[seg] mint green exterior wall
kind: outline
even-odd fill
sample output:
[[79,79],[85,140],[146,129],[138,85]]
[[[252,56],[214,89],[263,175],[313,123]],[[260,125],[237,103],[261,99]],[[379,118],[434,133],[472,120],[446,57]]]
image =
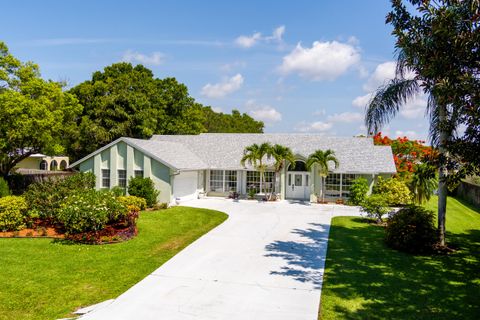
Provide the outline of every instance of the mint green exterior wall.
[[96,189],[102,189],[102,169],[110,169],[110,188],[118,186],[118,170],[126,170],[127,176],[127,181],[134,176],[135,170],[143,170],[144,176],[152,179],[156,187],[160,192],[158,199],[159,202],[163,202],[170,203],[172,199],[171,176],[172,173],[170,168],[146,155],[142,152],[134,148],[121,141],[116,144],[96,155],[86,160],[79,164],[79,170],[82,172],[93,172],[96,176]]

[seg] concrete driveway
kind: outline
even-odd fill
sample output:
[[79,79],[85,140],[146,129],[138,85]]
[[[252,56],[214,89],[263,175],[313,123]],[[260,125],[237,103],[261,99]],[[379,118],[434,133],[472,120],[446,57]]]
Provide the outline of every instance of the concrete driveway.
[[163,319],[167,320],[206,319],[272,319],[276,320],[317,319],[331,216],[337,215],[358,215],[358,209],[352,207],[281,202],[261,203],[254,201],[237,201],[210,198],[190,201],[183,205],[220,210],[229,214],[228,220],[189,246],[144,279],[113,301],[85,315],[82,319]]

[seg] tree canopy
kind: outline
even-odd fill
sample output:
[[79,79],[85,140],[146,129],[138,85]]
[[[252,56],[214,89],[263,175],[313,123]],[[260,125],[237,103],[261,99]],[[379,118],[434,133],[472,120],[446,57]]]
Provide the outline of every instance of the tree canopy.
[[64,152],[65,142],[64,137],[72,134],[76,131],[74,119],[82,112],[82,107],[74,95],[64,92],[62,83],[43,80],[40,75],[38,66],[30,62],[23,63],[12,55],[4,43],[0,41],[0,175],[6,176],[20,161],[35,153],[60,154]]
[[215,112],[209,107],[205,107],[204,110],[205,116],[205,120],[204,125],[207,131],[207,132],[220,133],[263,133],[264,122],[259,121],[254,119],[246,113],[241,114],[239,111],[234,109],[231,114],[219,113]]

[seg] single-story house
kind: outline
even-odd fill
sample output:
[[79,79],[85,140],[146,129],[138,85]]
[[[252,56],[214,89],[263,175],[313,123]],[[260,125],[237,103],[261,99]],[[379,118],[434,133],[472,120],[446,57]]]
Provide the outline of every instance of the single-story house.
[[[294,167],[287,163],[276,178],[271,161],[265,173],[265,181],[262,189],[266,192],[271,192],[278,178],[276,191],[282,199],[292,199],[316,201],[321,189],[325,190],[325,196],[327,200],[346,199],[349,195],[349,188],[355,178],[365,177],[371,186],[378,175],[390,176],[397,172],[390,146],[375,146],[371,137],[328,137],[312,134],[239,134],[205,133],[197,135],[155,135],[147,140],[122,137],[70,165],[82,172],[93,172],[96,176],[96,185],[98,189],[119,186],[126,189],[129,177],[139,176],[151,178],[160,192],[159,201],[169,203],[179,200],[196,198],[200,195],[215,196],[226,196],[233,191],[246,196],[250,187],[259,192],[260,173],[248,165],[242,166],[240,162],[245,147],[255,143],[269,142],[273,144],[280,144],[291,148],[297,160]],[[323,150],[332,149],[340,164],[336,169],[332,167],[322,188],[322,180],[315,167],[307,170],[305,163],[306,159],[310,154],[319,149]]]
[[65,170],[69,165],[69,157],[63,156],[49,156],[39,153],[35,153],[37,154],[33,154],[19,162],[15,167],[17,169],[22,169],[25,171],[31,170],[36,172],[37,170],[46,171],[52,171]]

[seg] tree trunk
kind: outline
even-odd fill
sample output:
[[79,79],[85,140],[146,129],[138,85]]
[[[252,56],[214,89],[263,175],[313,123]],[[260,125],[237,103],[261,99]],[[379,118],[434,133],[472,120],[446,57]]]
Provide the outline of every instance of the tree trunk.
[[446,181],[448,174],[448,170],[447,166],[448,160],[448,153],[446,149],[446,144],[448,140],[449,136],[449,132],[445,125],[447,121],[447,111],[445,106],[441,105],[439,108],[439,123],[440,127],[439,134],[439,152],[440,158],[439,173],[438,196],[438,223],[439,243],[441,246],[445,246],[446,218],[447,192],[447,186]]

